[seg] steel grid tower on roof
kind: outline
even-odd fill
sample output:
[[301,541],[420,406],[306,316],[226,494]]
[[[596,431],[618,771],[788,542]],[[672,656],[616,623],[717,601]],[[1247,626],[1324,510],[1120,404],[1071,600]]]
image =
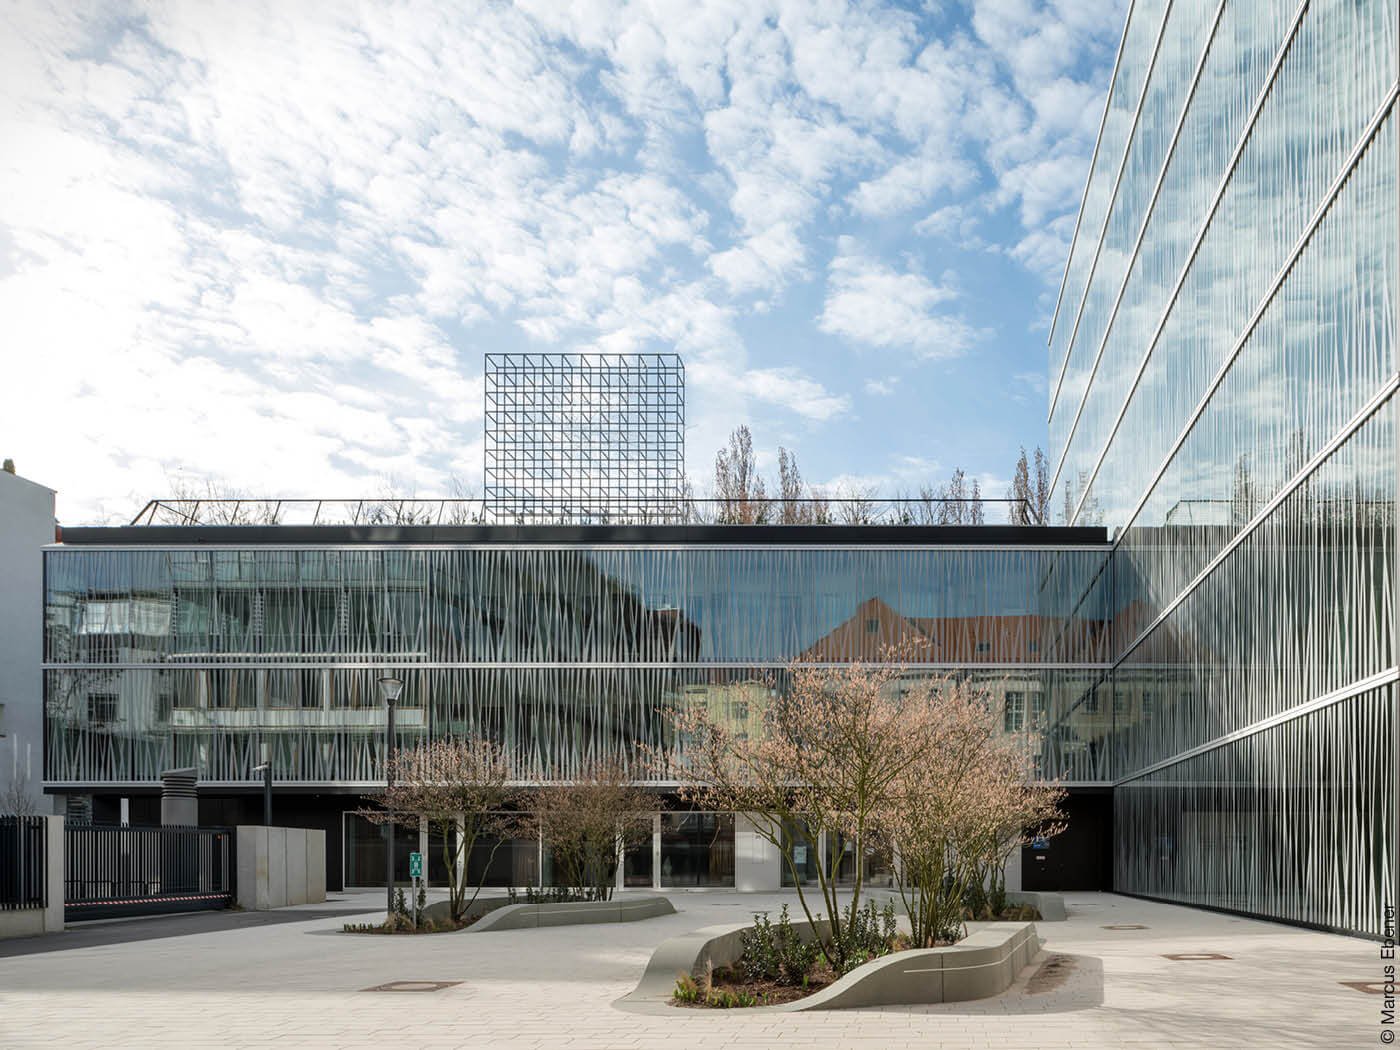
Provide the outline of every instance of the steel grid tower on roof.
[[526,353],[485,355],[485,507],[488,518],[500,522],[673,521],[683,517],[685,403],[683,362],[677,354],[591,354]]

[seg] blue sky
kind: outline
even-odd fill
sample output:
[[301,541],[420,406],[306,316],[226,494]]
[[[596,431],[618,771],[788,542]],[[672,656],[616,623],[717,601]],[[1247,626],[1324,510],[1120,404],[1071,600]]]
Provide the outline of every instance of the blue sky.
[[58,489],[61,521],[121,521],[179,479],[270,495],[446,494],[452,477],[481,486],[482,355],[513,350],[677,350],[688,365],[688,468],[702,494],[712,478],[714,453],[734,425],[747,423],[771,475],[780,444],[796,451],[805,477],[830,488],[916,489],[962,467],[1001,496],[1021,445],[1046,444],[1046,336],[1125,13],[1121,0],[992,0],[962,4],[544,2],[495,5],[276,3],[41,6],[20,1],[0,12],[0,308],[6,330],[0,448],[26,476]]

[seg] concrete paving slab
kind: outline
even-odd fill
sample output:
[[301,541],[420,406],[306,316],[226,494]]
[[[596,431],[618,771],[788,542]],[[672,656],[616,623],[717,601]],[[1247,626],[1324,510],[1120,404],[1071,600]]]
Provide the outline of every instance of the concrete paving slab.
[[[792,894],[672,893],[677,913],[638,923],[528,929],[482,937],[448,934],[407,937],[366,937],[339,933],[349,911],[365,922],[382,913],[382,894],[344,895],[335,904],[269,913],[222,913],[245,920],[196,928],[218,913],[168,917],[180,932],[159,936],[99,936],[43,951],[13,951],[75,934],[9,943],[0,952],[0,1047],[372,1047],[641,1048],[728,1050],[787,1047],[953,1048],[1242,1047],[1292,1048],[1374,1046],[1380,1042],[1380,998],[1341,983],[1374,981],[1382,974],[1379,944],[1110,895],[1066,894],[1067,920],[1038,927],[1046,945],[1007,993],[974,1002],[745,1017],[741,1011],[677,1010],[674,1016],[631,1016],[610,1005],[634,987],[660,941],[708,925],[746,921],[756,909],[776,911]],[[432,992],[395,994],[362,990],[396,981],[463,982]],[[1230,960],[1169,962],[1164,954],[1220,953]],[[1146,930],[1112,931],[1101,926],[1136,924]]]

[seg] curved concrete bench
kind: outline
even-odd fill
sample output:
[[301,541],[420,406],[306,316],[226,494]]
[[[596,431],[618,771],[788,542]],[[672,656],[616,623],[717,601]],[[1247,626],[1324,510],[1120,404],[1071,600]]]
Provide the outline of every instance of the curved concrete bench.
[[646,896],[604,901],[505,905],[491,910],[462,932],[477,933],[519,929],[586,924],[626,922],[642,920],[677,912],[670,900],[663,896]]
[[[1004,992],[1041,949],[1034,923],[997,924],[998,928],[982,929],[953,946],[897,952],[862,965],[815,994],[787,1004],[743,1009],[742,1013],[792,1012],[890,1005],[914,1005],[985,998]],[[630,1012],[659,1013],[668,1010],[676,980],[683,972],[699,977],[708,962],[717,968],[735,963],[742,953],[742,935],[749,923],[709,927],[665,941],[653,954],[637,987],[613,1005]],[[810,923],[793,922],[798,934],[809,940],[812,934]]]

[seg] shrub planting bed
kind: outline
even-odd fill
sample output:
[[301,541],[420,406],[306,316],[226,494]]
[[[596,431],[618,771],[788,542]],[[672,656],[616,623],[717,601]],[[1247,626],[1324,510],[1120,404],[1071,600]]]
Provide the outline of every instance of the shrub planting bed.
[[[823,990],[867,962],[916,947],[909,936],[898,928],[892,900],[878,910],[872,901],[856,912],[854,923],[848,908],[837,934],[845,942],[844,963],[836,962],[829,940],[820,945],[809,925],[793,926],[786,904],[775,924],[765,915],[756,915],[752,927],[742,933],[742,954],[733,964],[717,967],[709,965],[698,975],[683,974],[676,980],[671,1003],[677,1007],[726,1009],[776,1005],[797,1001]],[[1039,916],[1033,907],[1006,907],[994,915],[986,905],[978,915],[966,911],[965,918],[987,921],[1032,921]],[[948,947],[958,942],[953,939],[941,939],[929,947]]]

